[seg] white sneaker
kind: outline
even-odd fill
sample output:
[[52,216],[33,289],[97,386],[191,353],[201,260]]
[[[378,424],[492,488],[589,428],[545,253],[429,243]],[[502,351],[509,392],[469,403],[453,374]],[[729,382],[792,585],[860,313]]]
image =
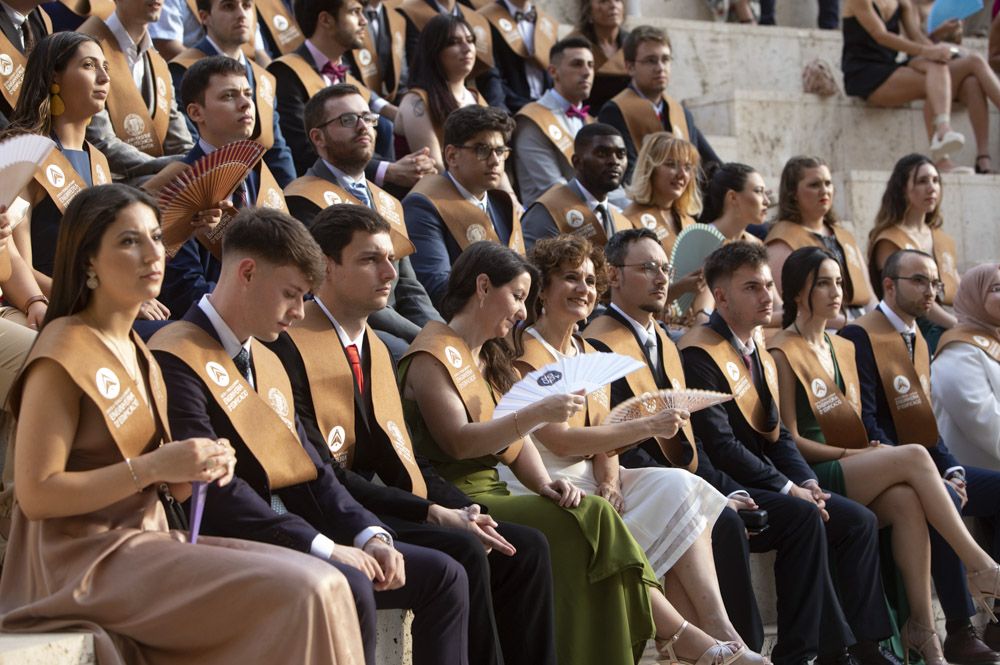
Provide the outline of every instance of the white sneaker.
[[950,130],[940,137],[936,135],[932,138],[929,148],[932,158],[936,161],[945,157],[958,151],[964,146],[965,140],[964,136],[960,133],[954,130]]

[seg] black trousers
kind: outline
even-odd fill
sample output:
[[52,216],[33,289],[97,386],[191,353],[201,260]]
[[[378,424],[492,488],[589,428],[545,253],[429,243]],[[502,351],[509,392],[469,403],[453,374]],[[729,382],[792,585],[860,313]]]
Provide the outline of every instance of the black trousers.
[[417,523],[382,516],[383,521],[395,530],[400,540],[446,552],[464,568],[468,578],[469,594],[469,662],[473,665],[556,665],[554,636],[553,593],[548,544],[543,534],[536,529],[502,521],[497,529],[517,550],[512,558],[492,551],[488,556],[478,539],[468,532],[424,523]]
[[749,648],[759,653],[763,646],[764,636],[762,621],[751,581],[749,561],[750,547],[743,522],[736,511],[726,507],[721,513],[712,530],[713,553],[720,590],[729,619],[741,637]]

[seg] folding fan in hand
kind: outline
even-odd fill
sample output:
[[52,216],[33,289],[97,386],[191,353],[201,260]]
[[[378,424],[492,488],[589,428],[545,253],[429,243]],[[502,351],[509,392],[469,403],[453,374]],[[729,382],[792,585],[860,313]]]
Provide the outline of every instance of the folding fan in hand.
[[643,362],[620,354],[610,353],[589,353],[563,358],[530,373],[512,387],[501,399],[494,410],[494,418],[498,418],[538,402],[551,395],[564,395],[581,391],[588,394],[644,366]]
[[629,399],[612,409],[608,415],[601,423],[606,424],[614,424],[651,416],[665,409],[681,409],[692,413],[711,406],[729,401],[734,397],[730,394],[696,389],[678,390],[667,389],[643,394]]
[[46,137],[33,134],[19,134],[0,143],[0,204],[9,208],[19,194],[32,180],[43,161],[56,146],[52,140]]
[[[725,236],[713,226],[706,224],[694,224],[683,229],[677,238],[673,247],[670,259],[674,274],[677,278],[681,278],[702,267],[706,258],[725,242]],[[695,294],[691,293],[684,293],[676,299],[673,305],[681,315],[685,314],[694,302]]]

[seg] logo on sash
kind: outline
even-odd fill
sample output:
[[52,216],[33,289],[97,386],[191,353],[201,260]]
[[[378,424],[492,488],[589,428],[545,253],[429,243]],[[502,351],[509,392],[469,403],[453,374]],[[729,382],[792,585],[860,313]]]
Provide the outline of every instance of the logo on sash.
[[324,192],[323,196],[325,201],[326,201],[327,205],[331,205],[343,203],[341,198],[336,192],[328,190]]
[[857,387],[854,383],[848,385],[847,395],[850,402],[855,405],[860,404],[859,399]]
[[[397,51],[401,51],[403,47],[403,36],[401,32],[393,32],[393,48]],[[473,32],[474,32],[478,41],[480,38],[480,33],[483,33],[483,39],[485,36],[485,31],[480,27],[474,28]]]
[[333,427],[327,435],[327,444],[331,453],[336,453],[342,448],[345,442],[345,431],[343,427],[338,425]]
[[280,194],[273,188],[269,188],[265,196],[264,207],[281,210],[283,206]]
[[145,123],[140,116],[134,113],[130,113],[125,116],[123,123],[125,131],[133,138],[139,137],[145,130]]
[[941,257],[941,272],[944,273],[952,274],[956,272],[955,267],[955,262],[954,258],[950,252],[943,251]]
[[229,385],[230,379],[227,370],[218,363],[211,361],[205,365],[206,373],[210,379],[217,385],[224,388]]
[[734,381],[739,380],[740,376],[740,371],[736,364],[730,361],[726,363],[726,370],[730,378]]
[[484,43],[487,36],[486,30],[480,25],[473,26],[473,32],[476,39],[477,45]]
[[894,379],[893,384],[894,389],[900,394],[905,394],[909,392],[911,388],[911,384],[907,378],[901,375],[897,375]]
[[368,66],[372,61],[372,55],[368,49],[361,49],[358,53],[358,61],[361,66]]
[[282,15],[278,14],[279,15],[275,15],[272,21],[273,26],[280,32],[287,30],[289,26],[288,20]]
[[771,383],[776,382],[776,371],[775,366],[765,361],[761,363],[763,365],[767,381]]
[[820,378],[815,378],[811,383],[811,390],[816,398],[822,398],[826,396],[828,391],[826,383]]
[[973,340],[978,344],[985,349],[989,347],[990,341],[986,338],[982,336],[978,335],[974,335]]
[[167,93],[166,83],[163,78],[157,77],[156,79],[157,105],[161,110],[166,111],[168,110],[166,97]]
[[8,76],[12,73],[14,68],[13,61],[10,56],[5,53],[0,53],[0,75]]
[[270,82],[267,77],[261,76],[257,82],[260,96],[262,100],[268,104],[272,104],[274,99],[274,92]]
[[95,381],[97,389],[102,396],[110,400],[114,399],[119,395],[121,387],[120,381],[114,372],[107,368],[101,367],[96,373]]
[[563,376],[561,372],[553,370],[546,373],[537,379],[538,386],[550,386],[562,380]]
[[649,213],[645,213],[640,217],[640,221],[643,227],[650,230],[655,230],[657,225],[656,217]]
[[379,213],[393,223],[400,224],[404,223],[395,206],[395,198],[387,192],[383,191],[379,191],[377,195],[378,201],[378,206]]
[[577,228],[584,224],[585,219],[583,214],[580,210],[572,209],[566,212],[565,219],[568,225],[574,228]]
[[842,244],[842,248],[846,256],[847,262],[856,266],[857,267],[863,267],[864,265],[860,252],[855,246],[846,243]]
[[46,169],[46,177],[51,184],[55,187],[62,187],[65,183],[65,174],[59,166],[55,165],[49,165]]
[[397,424],[390,419],[386,424],[386,428],[394,446],[399,454],[408,461],[413,462],[413,457],[406,443],[401,430]]
[[513,30],[513,25],[510,20],[505,18],[501,18],[498,22],[501,29],[506,32],[509,32]]
[[472,243],[485,240],[487,236],[485,229],[481,224],[471,224],[466,231],[466,236],[469,242]]
[[552,23],[548,19],[543,17],[539,21],[539,28],[547,37],[552,38],[554,37],[554,32]]
[[445,355],[449,363],[456,369],[461,367],[464,361],[460,352],[454,347],[449,345],[445,347]]
[[101,164],[95,164],[94,166],[95,180],[96,184],[105,184],[109,182],[106,172]]
[[562,138],[563,134],[561,129],[557,125],[553,124],[549,124],[547,129],[550,136],[553,140],[559,142]]
[[920,384],[925,393],[930,393],[929,381],[927,376],[922,374],[919,378]]
[[286,420],[289,413],[289,405],[287,400],[279,389],[272,387],[268,392],[267,396],[269,403],[275,412],[284,420]]

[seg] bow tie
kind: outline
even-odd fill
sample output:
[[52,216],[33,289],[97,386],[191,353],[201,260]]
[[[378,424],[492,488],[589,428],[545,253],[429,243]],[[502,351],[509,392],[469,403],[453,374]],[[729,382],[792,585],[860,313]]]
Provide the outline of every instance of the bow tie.
[[345,78],[349,71],[349,67],[345,65],[335,64],[331,61],[328,61],[321,70],[321,74],[325,75],[335,82],[343,81]]
[[590,107],[587,105],[582,105],[578,106],[569,106],[565,112],[566,116],[570,118],[576,117],[584,121],[587,119]]
[[528,21],[526,22],[535,23],[537,19],[537,11],[534,7],[527,12],[515,11],[514,18],[515,22]]

